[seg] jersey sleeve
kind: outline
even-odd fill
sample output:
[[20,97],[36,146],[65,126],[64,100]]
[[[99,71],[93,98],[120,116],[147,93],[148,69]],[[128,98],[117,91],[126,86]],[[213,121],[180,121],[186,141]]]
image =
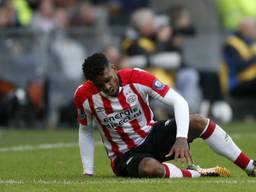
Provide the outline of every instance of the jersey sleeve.
[[148,94],[154,97],[159,96],[164,97],[170,88],[170,87],[162,82],[158,79],[152,74],[146,71],[139,69],[135,68],[137,69],[134,69],[133,82],[136,83],[140,84],[146,87],[147,87]]
[[83,174],[86,174],[93,175],[94,171],[94,146],[93,131],[91,126],[84,126],[80,124],[79,129],[79,142],[80,152],[83,168]]
[[74,98],[74,102],[76,107],[77,115],[77,120],[79,124],[86,126],[90,125],[92,121],[92,115],[89,108],[88,104],[88,100],[82,96],[78,93],[75,93]]

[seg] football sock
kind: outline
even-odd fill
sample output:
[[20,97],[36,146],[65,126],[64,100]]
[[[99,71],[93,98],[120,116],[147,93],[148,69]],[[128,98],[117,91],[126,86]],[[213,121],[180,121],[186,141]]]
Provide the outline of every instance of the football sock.
[[163,166],[165,170],[165,174],[164,177],[169,178],[181,178],[185,177],[192,178],[200,177],[200,173],[194,170],[190,170],[184,169],[183,170],[170,163],[162,163]]
[[222,128],[212,121],[208,120],[207,124],[205,128],[200,137],[204,139],[207,144],[217,153],[226,157],[233,162],[242,169],[248,172],[252,171],[253,167],[253,160],[250,159],[246,154],[242,152],[240,148],[235,144],[231,138]]

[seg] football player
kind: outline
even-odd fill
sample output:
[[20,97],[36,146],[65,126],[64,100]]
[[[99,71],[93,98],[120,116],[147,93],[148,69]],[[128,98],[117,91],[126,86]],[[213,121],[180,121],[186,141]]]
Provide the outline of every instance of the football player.
[[[115,70],[102,53],[96,53],[84,60],[83,67],[83,72],[87,81],[78,87],[74,95],[74,100],[78,111],[79,133],[79,141],[84,175],[93,175],[94,162],[93,164],[94,148],[93,139],[92,135],[93,127],[97,127],[101,135],[107,154],[111,161],[112,169],[117,176],[130,177],[164,177],[175,178],[209,176],[229,176],[230,172],[224,167],[215,167],[203,169],[198,166],[193,165],[192,156],[189,149],[189,145],[194,139],[201,138],[209,145],[212,150],[219,154],[224,156],[233,162],[251,176],[255,176],[255,172],[256,162],[249,157],[235,144],[231,138],[221,127],[211,120],[196,114],[189,115],[189,110],[187,102],[172,88],[159,81],[155,76],[148,72],[138,69],[124,69],[119,71]],[[155,122],[148,100],[149,96],[159,100],[166,104],[174,107],[174,118],[159,122]],[[173,164],[165,162],[172,159],[178,160],[189,165],[187,169],[182,170]],[[92,125],[95,121],[96,125]]]

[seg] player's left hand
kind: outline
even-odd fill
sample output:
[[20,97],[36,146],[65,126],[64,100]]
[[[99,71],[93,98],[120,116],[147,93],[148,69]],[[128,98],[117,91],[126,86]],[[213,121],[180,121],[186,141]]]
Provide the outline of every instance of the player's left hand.
[[84,172],[83,177],[92,177],[93,175],[94,174],[89,174],[85,173]]
[[174,153],[174,159],[176,162],[179,158],[182,165],[185,161],[186,161],[189,166],[193,161],[192,160],[192,158],[191,153],[190,153],[187,141],[187,138],[177,137],[175,142],[170,151],[166,156],[167,157],[169,157],[173,155]]

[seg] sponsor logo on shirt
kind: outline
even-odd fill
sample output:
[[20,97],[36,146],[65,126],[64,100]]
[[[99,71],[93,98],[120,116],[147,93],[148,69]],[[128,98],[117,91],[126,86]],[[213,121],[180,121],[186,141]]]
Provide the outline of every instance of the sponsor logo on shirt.
[[103,120],[104,125],[109,129],[115,129],[117,127],[122,126],[130,121],[140,117],[142,114],[141,110],[136,106],[131,108],[123,110],[122,111],[110,114],[105,118]]
[[153,83],[153,87],[157,90],[163,90],[163,89],[165,85],[161,82],[158,80],[154,80]]

